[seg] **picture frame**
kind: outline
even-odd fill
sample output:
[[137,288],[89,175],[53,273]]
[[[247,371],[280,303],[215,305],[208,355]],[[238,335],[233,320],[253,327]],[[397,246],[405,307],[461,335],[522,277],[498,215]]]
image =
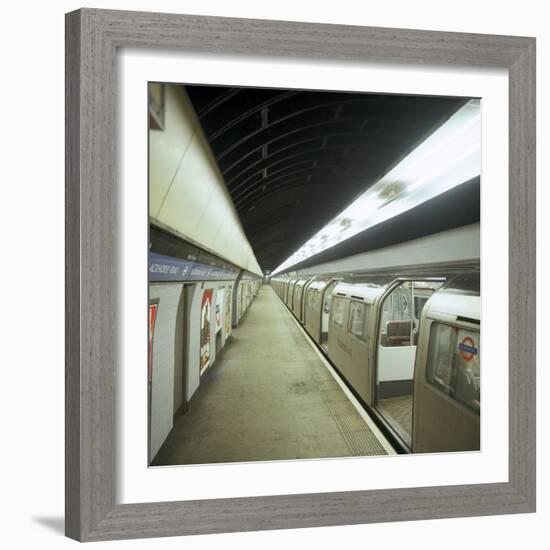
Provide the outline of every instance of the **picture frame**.
[[[534,512],[536,507],[535,416],[535,38],[397,29],[91,9],[83,9],[66,14],[66,527],[66,535],[79,541],[90,541],[338,525]],[[117,192],[116,163],[116,96],[115,63],[117,49],[126,47],[178,49],[215,55],[221,53],[343,61],[356,60],[508,69],[509,79],[509,477],[507,482],[444,486],[130,504],[117,504],[114,497],[115,407],[115,379],[117,354],[115,277],[118,253],[114,240]]]

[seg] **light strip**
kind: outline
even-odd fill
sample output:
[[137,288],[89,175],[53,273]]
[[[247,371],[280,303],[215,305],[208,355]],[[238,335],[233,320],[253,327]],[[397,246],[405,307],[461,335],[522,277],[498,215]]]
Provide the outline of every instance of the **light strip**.
[[334,246],[375,225],[409,210],[479,175],[481,170],[481,117],[480,100],[473,99],[469,101],[380,180],[372,186],[304,244],[271,273],[274,275],[318,253]]

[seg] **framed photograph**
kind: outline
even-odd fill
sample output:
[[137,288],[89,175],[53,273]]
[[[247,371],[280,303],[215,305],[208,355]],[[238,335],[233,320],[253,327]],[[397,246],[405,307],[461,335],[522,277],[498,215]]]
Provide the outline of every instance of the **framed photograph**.
[[66,15],[66,535],[79,541],[89,541],[535,512],[535,42],[534,38],[87,9]]

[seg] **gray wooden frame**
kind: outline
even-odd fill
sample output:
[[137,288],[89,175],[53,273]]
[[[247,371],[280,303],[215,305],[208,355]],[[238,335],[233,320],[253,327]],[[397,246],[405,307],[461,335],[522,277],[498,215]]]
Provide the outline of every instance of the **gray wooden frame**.
[[[435,518],[533,512],[535,508],[535,38],[394,29],[88,9],[83,9],[66,15],[66,535],[82,541],[367,523]],[[115,269],[117,253],[114,243],[117,188],[115,158],[115,56],[119,47],[174,48],[191,51],[342,60],[359,60],[506,68],[509,72],[509,429],[509,481],[504,483],[190,501],[134,504],[114,503],[114,387],[117,343],[115,331]]]

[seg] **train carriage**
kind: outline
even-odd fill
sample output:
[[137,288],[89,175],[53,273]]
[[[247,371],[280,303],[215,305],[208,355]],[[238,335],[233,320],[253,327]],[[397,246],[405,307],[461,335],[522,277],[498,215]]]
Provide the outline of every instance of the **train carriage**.
[[425,304],[422,320],[422,327],[419,337],[414,377],[413,452],[475,450],[480,448],[480,309],[479,276],[465,275],[451,280]]
[[287,289],[285,304],[289,307],[291,311],[293,307],[294,293],[295,286],[299,279],[294,278],[289,281]]
[[299,279],[294,286],[294,293],[292,303],[292,311],[298,320],[303,323],[302,307],[303,299],[305,292],[306,285],[312,280],[310,279]]
[[330,278],[316,278],[311,281],[306,290],[306,295],[303,301],[304,305],[304,324],[307,331],[318,345],[322,346],[326,352],[328,337],[328,324],[332,298],[332,291],[334,287],[341,279]]
[[[458,275],[382,277],[370,277],[358,282],[340,282],[333,287],[328,329],[327,355],[343,377],[365,404],[379,417],[405,450],[417,452],[436,452],[479,449],[479,272],[475,270]],[[311,285],[309,303],[312,311],[318,311],[318,287],[323,286],[319,282]],[[306,327],[315,340],[319,340],[319,329],[309,322]]]

